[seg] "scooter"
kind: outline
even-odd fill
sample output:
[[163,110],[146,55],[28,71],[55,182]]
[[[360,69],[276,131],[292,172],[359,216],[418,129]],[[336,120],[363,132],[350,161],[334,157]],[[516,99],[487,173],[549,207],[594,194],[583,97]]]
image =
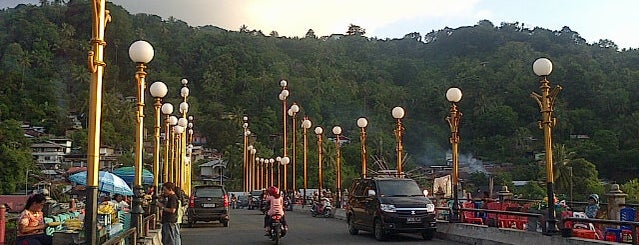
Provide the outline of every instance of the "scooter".
[[332,213],[332,206],[330,202],[330,199],[326,198],[322,198],[321,202],[317,202],[312,206],[310,211],[313,217],[320,216],[327,217],[325,218],[331,217]]
[[276,245],[279,244],[281,238],[286,235],[286,231],[281,221],[282,216],[278,214],[271,216],[271,224],[269,234],[269,238],[273,241],[274,241]]
[[284,207],[286,211],[292,211],[293,209],[293,207],[290,197],[287,196],[284,201]]

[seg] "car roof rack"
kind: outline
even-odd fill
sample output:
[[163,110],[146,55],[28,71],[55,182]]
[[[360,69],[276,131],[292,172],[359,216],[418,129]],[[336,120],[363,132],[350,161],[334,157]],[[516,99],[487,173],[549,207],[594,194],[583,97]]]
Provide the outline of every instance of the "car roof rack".
[[410,177],[405,173],[399,174],[396,170],[390,169],[392,170],[380,170],[376,172],[369,174],[370,178],[397,178],[404,177],[402,178]]

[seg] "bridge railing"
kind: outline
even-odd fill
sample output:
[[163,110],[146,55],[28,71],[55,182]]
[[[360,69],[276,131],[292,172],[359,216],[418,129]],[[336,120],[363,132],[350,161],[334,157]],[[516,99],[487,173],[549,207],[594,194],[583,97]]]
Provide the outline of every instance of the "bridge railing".
[[118,244],[118,245],[122,244],[123,240],[125,242],[124,244],[134,245],[137,244],[137,233],[136,228],[131,228],[125,231],[124,231],[108,240],[104,243],[101,245],[114,245]]
[[560,220],[565,228],[565,222],[577,222],[588,223],[599,224],[619,226],[630,226],[632,234],[632,244],[639,245],[639,239],[637,239],[638,232],[637,229],[639,226],[639,222],[611,220],[599,219],[581,218],[573,217],[567,217]]

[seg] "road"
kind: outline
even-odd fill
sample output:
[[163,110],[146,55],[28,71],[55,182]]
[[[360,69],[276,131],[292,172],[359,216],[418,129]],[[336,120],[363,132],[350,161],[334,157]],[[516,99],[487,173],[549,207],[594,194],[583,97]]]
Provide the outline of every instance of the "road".
[[[231,219],[229,227],[224,227],[218,222],[199,222],[192,228],[181,228],[182,243],[186,245],[197,244],[231,244],[236,245],[250,244],[265,245],[274,243],[264,236],[263,223],[263,216],[258,210],[232,209],[231,214]],[[297,210],[287,213],[287,221],[289,225],[289,233],[281,240],[281,244],[341,244],[348,245],[377,243],[371,233],[363,232],[355,236],[348,234],[345,222],[339,219],[327,218],[314,218],[306,211]],[[382,244],[431,244],[435,245],[448,244],[461,244],[453,242],[435,239],[431,241],[424,241],[418,234],[400,234],[390,236],[388,241]]]

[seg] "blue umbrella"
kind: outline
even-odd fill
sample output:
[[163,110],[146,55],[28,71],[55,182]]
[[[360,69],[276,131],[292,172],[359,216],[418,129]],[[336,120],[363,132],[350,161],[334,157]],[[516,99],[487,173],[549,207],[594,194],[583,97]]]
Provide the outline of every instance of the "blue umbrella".
[[[114,170],[112,173],[121,178],[127,183],[132,185],[134,181],[135,173],[135,169],[133,166],[123,167]],[[153,173],[146,169],[143,169],[142,176],[142,183],[145,184],[149,184],[149,185],[153,184],[154,178]]]
[[[133,194],[132,190],[124,180],[117,176],[111,173],[103,171],[99,171],[98,186],[98,190],[115,194],[120,194],[128,196],[132,196]],[[75,183],[82,185],[87,185],[87,171],[83,171],[69,176],[69,180]]]

